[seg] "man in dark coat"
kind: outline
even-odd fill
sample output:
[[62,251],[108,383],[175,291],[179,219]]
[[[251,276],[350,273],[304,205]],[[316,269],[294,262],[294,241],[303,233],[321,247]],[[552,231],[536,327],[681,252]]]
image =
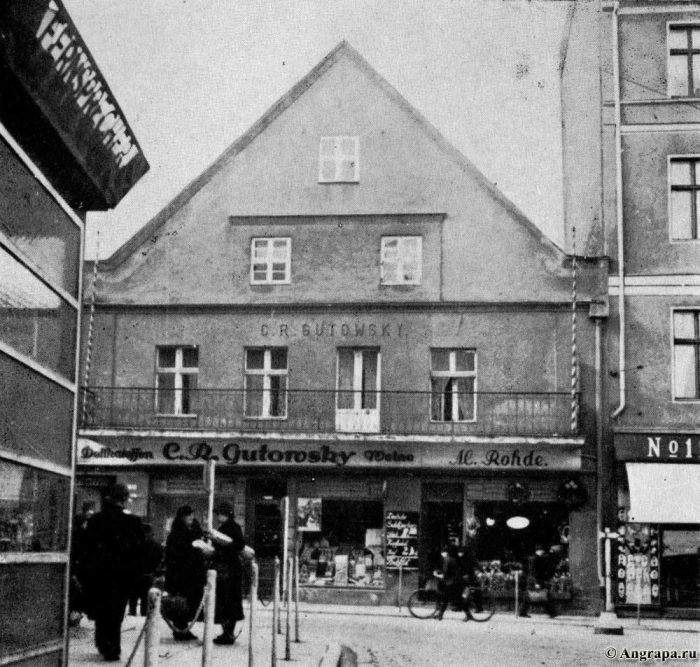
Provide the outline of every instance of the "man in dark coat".
[[140,518],[125,513],[124,509],[129,498],[128,488],[122,484],[115,484],[106,494],[102,511],[94,515],[88,523],[83,538],[85,591],[89,614],[95,621],[95,645],[106,661],[120,660],[121,647],[120,643],[121,625],[128,599],[139,578],[144,551],[144,532]]
[[220,524],[216,530],[225,538],[217,537],[217,533],[210,534],[215,550],[211,564],[217,573],[215,622],[222,624],[222,634],[212,641],[217,645],[230,645],[235,643],[235,624],[244,619],[242,600],[242,566],[239,556],[244,548],[245,544],[241,528],[235,521],[233,505],[228,502],[220,502],[215,509],[216,517]]
[[440,571],[436,572],[439,582],[439,589],[440,601],[436,618],[438,620],[442,620],[445,611],[450,603],[462,607],[461,595],[464,585],[463,574],[458,556],[458,551],[456,546],[450,546],[443,549],[441,553],[442,557],[442,566]]
[[527,590],[525,591],[518,615],[522,617],[529,617],[528,612],[533,601],[532,598],[537,597],[544,607],[549,616],[553,618],[557,615],[554,603],[551,597],[550,587],[550,583],[553,573],[549,556],[545,553],[544,549],[541,545],[537,545],[533,556],[528,559],[527,577],[526,582]]
[[166,542],[165,565],[166,563],[165,589],[173,599],[182,598],[185,603],[171,615],[170,620],[177,629],[173,633],[176,640],[184,641],[197,639],[195,634],[186,629],[196,614],[202,600],[206,577],[204,557],[201,550],[193,546],[193,542],[202,538],[203,532],[195,517],[193,507],[184,504],[178,509]]

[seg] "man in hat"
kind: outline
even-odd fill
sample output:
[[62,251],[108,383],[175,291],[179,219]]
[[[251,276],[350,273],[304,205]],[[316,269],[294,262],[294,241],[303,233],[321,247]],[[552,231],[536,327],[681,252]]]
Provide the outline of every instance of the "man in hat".
[[528,560],[526,590],[520,605],[518,616],[528,618],[530,607],[533,601],[541,603],[548,614],[551,618],[556,617],[557,613],[550,591],[550,583],[553,573],[551,565],[551,560],[541,544],[537,544],[534,553]]
[[122,622],[127,602],[142,573],[140,565],[144,556],[145,542],[143,526],[140,519],[124,511],[130,496],[125,484],[114,484],[105,494],[102,511],[94,515],[87,524],[83,538],[85,591],[89,616],[95,620],[95,645],[106,661],[116,661],[120,659],[121,649],[120,639]]
[[219,525],[216,532],[207,534],[212,538],[215,551],[212,564],[217,573],[215,622],[222,624],[222,634],[212,641],[218,645],[233,645],[236,639],[235,630],[236,623],[244,619],[242,603],[242,567],[239,556],[245,547],[245,543],[241,528],[234,518],[234,509],[232,503],[224,501],[219,503],[214,510]]

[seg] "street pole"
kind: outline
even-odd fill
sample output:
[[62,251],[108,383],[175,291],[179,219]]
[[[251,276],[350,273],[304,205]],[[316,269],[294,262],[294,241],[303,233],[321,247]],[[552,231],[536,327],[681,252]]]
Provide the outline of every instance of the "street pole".
[[202,657],[202,667],[211,667],[213,655],[213,643],[216,591],[216,570],[208,570],[206,576],[204,616],[203,648]]
[[257,598],[258,585],[259,579],[259,567],[257,561],[253,560],[251,567],[251,580],[250,597],[249,620],[249,632],[248,655],[248,667],[254,667],[254,652],[253,648],[254,642],[254,623],[255,601]]
[[618,534],[605,527],[605,530],[598,535],[599,539],[605,540],[604,546],[605,562],[605,609],[602,611],[594,628],[594,634],[621,635],[624,633],[623,628],[614,612],[612,600],[611,575],[611,541],[618,538]]
[[146,620],[144,662],[145,667],[157,667],[158,663],[158,655],[160,640],[161,591],[156,588],[150,588],[148,595],[148,615]]
[[207,529],[212,532],[213,528],[214,501],[215,491],[215,461],[210,459],[206,461],[204,475],[205,473],[205,487],[208,492]]

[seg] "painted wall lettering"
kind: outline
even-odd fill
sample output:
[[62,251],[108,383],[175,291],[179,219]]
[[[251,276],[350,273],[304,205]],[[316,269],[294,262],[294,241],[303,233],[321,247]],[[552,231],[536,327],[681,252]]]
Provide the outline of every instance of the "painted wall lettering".
[[310,323],[306,322],[299,325],[293,325],[289,323],[263,323],[260,327],[260,335],[267,338],[281,338],[286,339],[298,337],[315,338],[365,339],[370,338],[407,338],[404,324],[390,323],[366,323],[332,322],[324,321],[322,322]]

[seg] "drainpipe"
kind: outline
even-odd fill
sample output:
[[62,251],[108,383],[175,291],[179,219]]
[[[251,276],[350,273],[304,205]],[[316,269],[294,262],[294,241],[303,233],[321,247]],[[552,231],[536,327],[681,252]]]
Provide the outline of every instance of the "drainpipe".
[[619,2],[615,2],[612,15],[612,34],[615,123],[616,193],[616,211],[618,258],[618,272],[619,344],[619,405],[611,415],[613,419],[617,418],[624,410],[626,406],[626,353],[625,336],[626,322],[625,299],[624,248],[622,173],[621,107],[620,98],[619,47],[618,41],[619,23]]
[[[602,319],[598,317],[595,321],[595,397],[596,407],[595,411],[596,417],[596,535],[600,535],[603,531],[603,459],[603,388],[602,365]],[[597,558],[597,572],[600,588],[605,585],[602,563],[601,541],[598,537],[597,542],[598,549]]]

